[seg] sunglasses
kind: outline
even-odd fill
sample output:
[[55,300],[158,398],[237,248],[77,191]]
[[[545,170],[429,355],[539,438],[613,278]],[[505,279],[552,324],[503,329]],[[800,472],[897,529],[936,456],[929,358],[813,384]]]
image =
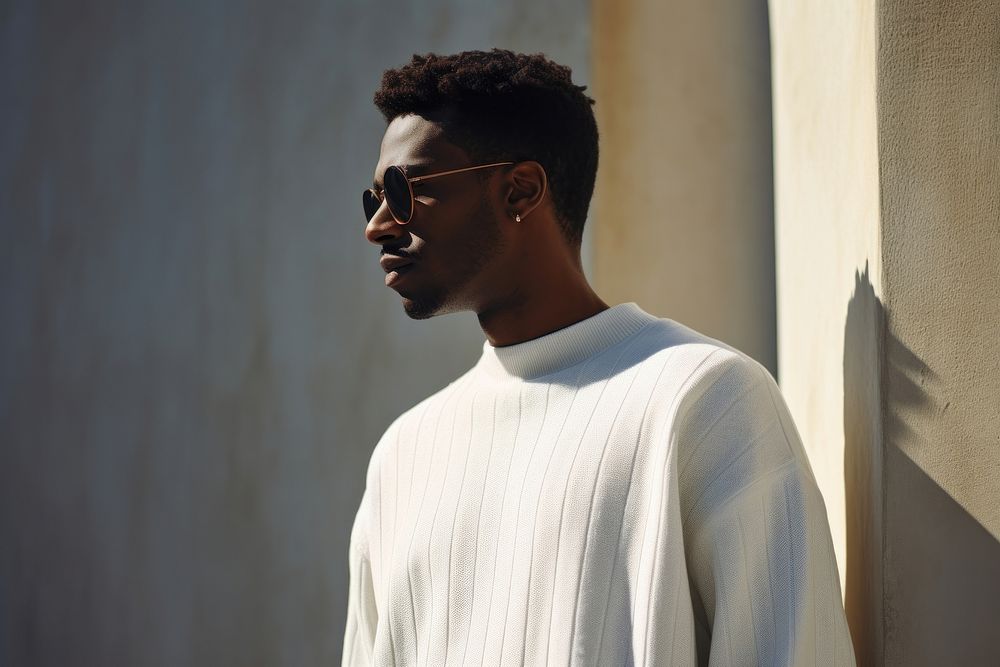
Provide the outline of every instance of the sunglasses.
[[368,221],[372,219],[381,206],[384,198],[394,219],[400,224],[407,224],[412,218],[414,210],[414,198],[412,184],[452,174],[505,165],[515,164],[509,161],[474,166],[408,178],[400,166],[393,165],[386,168],[383,178],[383,189],[381,193],[371,188],[364,191],[363,196],[363,204],[366,217]]

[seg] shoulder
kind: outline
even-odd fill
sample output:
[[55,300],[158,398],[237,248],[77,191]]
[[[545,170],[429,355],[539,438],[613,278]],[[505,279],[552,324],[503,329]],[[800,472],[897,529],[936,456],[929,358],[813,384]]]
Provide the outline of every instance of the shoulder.
[[675,321],[661,318],[642,331],[641,356],[650,362],[668,364],[672,376],[680,379],[678,388],[679,398],[677,415],[686,424],[698,416],[715,415],[734,399],[754,389],[762,389],[768,394],[777,387],[775,380],[764,366],[740,350]]
[[678,367],[683,367],[684,385],[680,388],[670,434],[685,517],[700,503],[709,500],[712,506],[719,507],[755,484],[783,470],[811,480],[812,474],[800,440],[775,379],[763,365],[741,351],[676,323],[667,322],[674,329],[672,346],[656,354],[672,354]]
[[773,378],[765,367],[748,355],[729,345],[672,320],[661,319],[647,326],[641,333],[641,339],[636,346],[636,351],[642,362],[663,366],[678,395],[678,416],[693,417],[698,411],[711,413],[715,411],[718,402],[731,395],[759,385],[777,386]]
[[651,322],[630,338],[604,353],[620,372],[634,372],[640,390],[635,391],[635,396],[648,396],[646,407],[652,427],[659,433],[666,431],[673,437],[681,436],[684,441],[690,441],[691,430],[697,427],[698,422],[717,414],[727,397],[737,395],[748,389],[773,380],[765,368],[747,355],[733,347],[670,319],[660,318]]

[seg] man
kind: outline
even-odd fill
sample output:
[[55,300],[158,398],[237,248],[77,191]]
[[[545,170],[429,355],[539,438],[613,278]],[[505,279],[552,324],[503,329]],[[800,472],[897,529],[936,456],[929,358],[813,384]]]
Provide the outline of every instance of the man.
[[598,136],[590,100],[571,80],[569,70],[542,57],[495,51],[421,57],[384,75],[374,101],[388,121],[372,189],[364,193],[367,240],[379,247],[387,285],[399,294],[405,311],[415,320],[466,309],[476,313],[486,338],[480,360],[469,371],[395,420],[374,449],[350,544],[351,582],[343,664],[490,665],[854,664],[824,505],[791,418],[771,376],[755,360],[671,320],[654,317],[630,302],[609,308],[588,285],[581,267],[580,242],[597,168]]

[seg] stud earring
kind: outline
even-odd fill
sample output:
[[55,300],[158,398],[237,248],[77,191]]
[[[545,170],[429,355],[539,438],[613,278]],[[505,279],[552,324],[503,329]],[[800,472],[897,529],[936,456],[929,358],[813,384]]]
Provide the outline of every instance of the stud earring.
[[519,223],[521,222],[521,217],[519,213],[518,213],[516,214],[515,215],[515,221]]

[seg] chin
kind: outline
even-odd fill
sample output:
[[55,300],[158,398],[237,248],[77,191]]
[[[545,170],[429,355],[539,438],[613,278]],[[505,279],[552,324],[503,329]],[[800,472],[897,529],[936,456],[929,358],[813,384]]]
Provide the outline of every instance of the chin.
[[412,293],[406,294],[400,293],[404,310],[411,319],[419,320],[428,319],[432,317],[474,309],[471,305],[465,304],[464,300],[456,299],[453,292],[435,292],[416,294]]
[[442,301],[438,299],[430,298],[417,298],[402,296],[402,302],[405,313],[412,319],[419,320],[427,319],[447,312]]

